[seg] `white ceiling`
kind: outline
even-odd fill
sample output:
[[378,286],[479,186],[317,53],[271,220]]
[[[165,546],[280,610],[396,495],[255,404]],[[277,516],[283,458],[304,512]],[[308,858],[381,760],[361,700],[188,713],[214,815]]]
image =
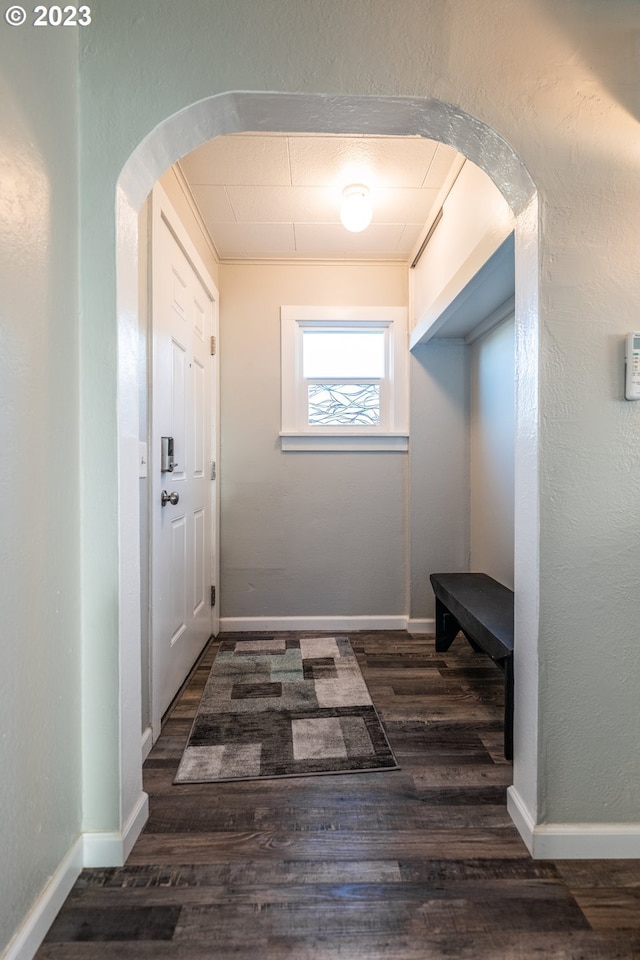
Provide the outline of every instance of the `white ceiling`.
[[[394,137],[270,134],[236,134],[209,141],[179,162],[221,261],[267,259],[385,260],[411,262],[456,177],[464,158],[451,148],[420,137]],[[371,191],[373,217],[371,225],[360,234],[349,233],[338,220],[342,189],[351,183],[365,183]]]

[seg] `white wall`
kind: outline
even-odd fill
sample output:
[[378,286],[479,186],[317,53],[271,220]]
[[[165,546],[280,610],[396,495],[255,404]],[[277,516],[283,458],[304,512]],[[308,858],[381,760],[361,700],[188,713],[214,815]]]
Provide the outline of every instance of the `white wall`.
[[2,509],[0,600],[2,623],[0,634],[0,943],[0,955],[52,876],[56,889],[73,880],[74,850],[81,828],[79,470],[77,259],[76,31],[9,29],[3,22],[0,68],[0,287],[0,416],[2,443],[0,462],[0,502]]
[[[138,383],[139,409],[139,440],[148,445],[149,400],[148,363],[151,344],[149,289],[149,278],[151,203],[149,198],[140,211],[138,222],[138,290],[139,320]],[[150,541],[149,490],[148,477],[139,479],[140,549],[140,622],[141,644],[141,733],[145,733],[151,722],[150,626],[150,591],[149,558]],[[147,465],[149,453],[147,448]]]
[[471,391],[470,414],[471,468],[471,536],[470,569],[487,573],[510,588],[514,586],[514,517],[515,367],[514,320],[511,316],[471,345]]
[[414,336],[427,329],[434,330],[439,328],[439,319],[453,301],[513,230],[514,216],[506,200],[485,172],[467,159],[442,206],[442,217],[417,265],[410,273],[412,314],[411,326],[416,328]]
[[217,256],[199,211],[178,164],[175,164],[164,173],[159,180],[160,185],[169,199],[194,247],[210,274],[211,278],[217,286],[219,281]]
[[280,305],[406,305],[406,267],[402,265],[224,265],[220,265],[222,426],[221,475],[222,504],[221,597],[223,618],[256,617],[404,616],[406,612],[407,454],[392,452],[282,452],[280,445]]

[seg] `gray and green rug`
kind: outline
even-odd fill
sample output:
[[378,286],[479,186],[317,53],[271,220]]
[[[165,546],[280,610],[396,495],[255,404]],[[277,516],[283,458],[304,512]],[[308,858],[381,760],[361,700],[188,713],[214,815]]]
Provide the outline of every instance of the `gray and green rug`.
[[350,644],[346,637],[289,638],[263,636],[221,641],[175,780],[177,784],[397,769],[397,765]]

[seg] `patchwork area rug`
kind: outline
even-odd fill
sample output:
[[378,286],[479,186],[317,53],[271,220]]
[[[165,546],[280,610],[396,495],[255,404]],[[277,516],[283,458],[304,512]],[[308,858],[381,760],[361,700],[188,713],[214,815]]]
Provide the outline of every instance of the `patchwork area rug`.
[[346,637],[288,638],[260,637],[221,641],[174,783],[205,782],[396,769],[397,765],[350,644]]

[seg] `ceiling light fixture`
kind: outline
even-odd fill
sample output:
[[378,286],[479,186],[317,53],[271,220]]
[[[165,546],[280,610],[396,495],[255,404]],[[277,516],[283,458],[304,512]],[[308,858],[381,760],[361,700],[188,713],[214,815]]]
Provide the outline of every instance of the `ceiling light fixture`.
[[340,219],[343,225],[348,231],[357,233],[363,231],[370,224],[372,217],[372,207],[369,195],[369,188],[362,184],[353,184],[343,188],[343,198],[340,210]]

